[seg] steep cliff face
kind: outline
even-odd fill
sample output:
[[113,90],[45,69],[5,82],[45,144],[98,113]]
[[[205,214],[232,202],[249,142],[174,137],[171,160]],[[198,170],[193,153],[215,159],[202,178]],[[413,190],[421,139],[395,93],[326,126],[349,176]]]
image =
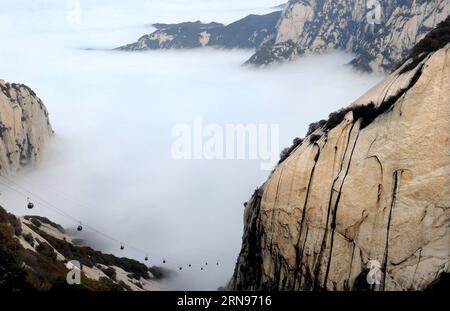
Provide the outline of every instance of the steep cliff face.
[[450,13],[450,0],[405,0],[373,1],[359,0],[355,1],[345,0],[334,1],[328,0],[290,0],[277,26],[276,39],[261,46],[259,50],[249,59],[248,63],[260,65],[265,65],[275,62],[294,59],[298,55],[306,53],[321,53],[336,49],[340,49],[357,54],[352,63],[357,67],[365,71],[389,72],[398,64],[406,58],[413,46],[441,21],[445,19]]
[[281,11],[277,11],[266,15],[250,15],[226,26],[218,23],[212,23],[206,24],[199,22],[188,22],[177,24],[154,24],[157,30],[150,34],[142,36],[137,42],[117,48],[117,50],[134,51],[140,50],[163,49],[175,49],[192,48],[208,46],[227,48],[256,48],[275,37],[275,27],[281,15]]
[[51,136],[53,132],[50,124],[47,110],[43,103],[30,88],[21,84],[10,84],[0,79],[0,173],[10,173],[16,171],[23,166],[35,163],[39,159],[42,149]]
[[[243,244],[229,288],[239,290],[310,290],[315,289],[338,290],[420,290],[428,288],[444,274],[450,272],[450,67],[450,43],[438,50],[430,53],[424,48],[417,50],[419,57],[413,57],[379,84],[347,108],[330,115],[329,119],[312,125],[309,135],[303,140],[298,139],[264,185],[255,192],[245,209]],[[366,265],[371,260],[377,260],[381,265],[381,283],[370,287],[366,280]]]

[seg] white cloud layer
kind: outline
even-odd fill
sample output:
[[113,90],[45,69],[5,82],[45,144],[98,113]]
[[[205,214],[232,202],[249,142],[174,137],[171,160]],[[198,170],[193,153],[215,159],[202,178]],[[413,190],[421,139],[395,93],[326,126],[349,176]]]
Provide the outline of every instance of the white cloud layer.
[[[347,105],[380,80],[380,76],[360,74],[343,65],[351,59],[350,55],[339,53],[325,56],[305,57],[293,63],[263,71],[240,66],[251,55],[252,51],[221,51],[210,49],[183,51],[158,51],[139,53],[80,50],[86,47],[110,48],[133,41],[152,29],[145,25],[154,22],[176,22],[191,20],[229,22],[250,13],[264,13],[280,2],[273,0],[228,1],[208,0],[183,1],[179,0],[137,1],[100,0],[80,1],[82,9],[82,25],[68,25],[65,18],[67,2],[54,0],[24,1],[3,0],[0,4],[0,32],[3,41],[0,53],[0,78],[13,82],[21,82],[31,86],[47,105],[56,135],[47,149],[43,162],[38,169],[16,177],[16,181],[61,209],[121,240],[148,250],[152,264],[160,264],[164,256],[171,267],[193,263],[194,269],[186,269],[166,286],[173,289],[213,289],[226,284],[232,273],[241,242],[243,204],[267,176],[268,172],[259,170],[260,161],[176,161],[171,158],[171,128],[178,123],[192,123],[195,116],[201,116],[205,122],[222,124],[231,123],[255,123],[280,124],[280,147],[289,146],[294,137],[304,135],[309,123],[325,118],[330,112]],[[144,255],[129,248],[120,253],[119,246],[86,229],[82,236],[106,251],[141,259]],[[0,204],[18,214],[26,214],[25,199],[1,187]],[[74,227],[77,223],[37,204],[33,212],[47,216],[68,227]],[[202,273],[198,266],[206,261],[215,264],[219,259],[220,267],[210,266]]]

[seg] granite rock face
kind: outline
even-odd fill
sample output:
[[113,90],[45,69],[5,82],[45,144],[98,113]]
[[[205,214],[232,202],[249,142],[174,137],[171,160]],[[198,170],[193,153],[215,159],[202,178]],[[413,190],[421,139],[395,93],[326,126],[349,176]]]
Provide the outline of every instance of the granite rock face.
[[227,26],[216,23],[204,24],[200,22],[191,22],[176,24],[155,24],[156,31],[140,38],[137,42],[117,48],[119,50],[133,51],[155,49],[178,49],[211,46],[225,48],[251,48],[257,50],[246,63],[262,67],[273,63],[296,59],[299,55],[323,53],[338,49],[356,54],[351,64],[360,70],[371,72],[390,72],[406,59],[414,45],[420,41],[425,35],[450,14],[450,0],[336,0],[290,0],[286,5],[280,6],[283,10],[264,15],[250,15]]
[[[236,290],[421,290],[429,288],[450,272],[450,42],[443,47],[433,52],[420,52],[418,58],[411,58],[383,81],[348,107],[330,115],[329,120],[316,123],[305,139],[298,141],[264,184],[256,190],[246,206],[244,216],[244,231],[242,247],[229,288]],[[367,281],[367,264],[374,260],[379,263],[380,283],[369,285]]]
[[46,143],[51,137],[53,133],[49,120],[49,115],[44,104],[29,87],[21,84],[10,84],[0,79],[0,173],[5,174],[12,173],[27,165],[32,165],[37,162]]
[[275,40],[261,46],[247,63],[263,66],[276,62],[295,59],[298,55],[312,53],[324,53],[335,49],[339,49],[357,54],[352,64],[363,71],[389,72],[405,59],[414,45],[418,42],[433,28],[450,14],[450,0],[391,0],[387,1],[345,0],[290,0],[279,21],[277,27]]

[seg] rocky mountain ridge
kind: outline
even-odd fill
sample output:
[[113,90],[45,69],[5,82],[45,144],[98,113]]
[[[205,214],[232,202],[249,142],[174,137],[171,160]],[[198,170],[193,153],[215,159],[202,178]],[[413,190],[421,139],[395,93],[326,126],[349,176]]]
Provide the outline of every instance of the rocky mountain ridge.
[[[43,217],[35,216],[16,217],[0,207],[0,291],[27,290],[80,290],[103,291],[152,291],[159,290],[158,281],[168,272],[157,267],[149,267],[137,261],[126,258],[120,258],[93,250],[92,248],[80,245],[73,236],[60,226]],[[75,267],[70,263],[74,260],[80,262],[80,267],[77,267],[81,275],[81,284],[69,285],[66,280],[68,272]]]
[[261,16],[251,15],[227,26],[216,23],[204,24],[200,22],[175,24],[156,24],[157,31],[142,37],[135,43],[123,46],[117,49],[131,51],[155,49],[176,49],[212,46],[227,48],[252,48],[257,50],[246,63],[262,67],[279,62],[292,60],[303,54],[326,53],[335,50],[342,50],[356,54],[351,64],[360,70],[371,72],[390,72],[407,58],[413,46],[421,40],[425,35],[450,14],[450,0],[397,0],[381,1],[375,0],[371,2],[364,0],[290,0],[280,11]]
[[262,66],[276,62],[295,59],[300,54],[324,53],[337,49],[357,54],[351,64],[364,71],[389,72],[407,57],[412,47],[440,22],[444,20],[450,13],[450,0],[404,0],[374,1],[370,2],[363,0],[352,1],[346,0],[290,0],[277,25],[276,36],[274,40],[260,47],[247,63]]
[[281,11],[277,11],[272,13],[264,15],[250,15],[226,26],[222,24],[213,22],[206,24],[199,22],[188,22],[176,24],[156,24],[152,25],[158,30],[150,34],[142,36],[137,42],[117,48],[117,50],[130,51],[158,49],[174,49],[193,48],[209,46],[231,49],[234,48],[256,48],[268,40],[272,39],[275,34],[275,27],[281,15]]

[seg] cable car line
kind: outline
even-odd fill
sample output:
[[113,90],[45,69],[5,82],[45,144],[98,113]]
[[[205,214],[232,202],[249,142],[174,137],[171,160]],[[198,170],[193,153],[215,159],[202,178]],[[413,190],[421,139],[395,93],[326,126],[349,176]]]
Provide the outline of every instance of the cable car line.
[[[27,201],[27,209],[31,209],[35,208],[35,203],[38,203],[39,206],[50,208],[54,210],[62,216],[66,218],[70,219],[79,224],[76,228],[78,232],[79,231],[83,231],[83,227],[87,228],[109,240],[114,242],[120,245],[120,250],[124,250],[126,245],[128,249],[133,249],[139,253],[145,254],[144,260],[147,261],[149,260],[148,252],[138,247],[131,245],[127,243],[123,243],[116,238],[97,229],[92,226],[85,224],[85,222],[82,226],[82,222],[79,219],[57,207],[40,196],[35,194],[22,186],[2,175],[0,177],[6,181],[0,180],[0,184],[4,186],[22,196],[26,197]],[[165,264],[167,263],[166,257],[163,257],[162,263]],[[4,181],[14,185],[18,188],[23,190],[17,189],[11,185],[8,184]],[[179,266],[179,270],[182,271],[182,266]],[[160,257],[156,255],[152,257],[154,258]],[[219,261],[215,264],[219,267]],[[187,266],[192,267],[192,263]],[[203,265],[200,270],[204,270]],[[205,262],[205,265],[208,265],[208,262]],[[81,205],[77,206],[85,207]]]

